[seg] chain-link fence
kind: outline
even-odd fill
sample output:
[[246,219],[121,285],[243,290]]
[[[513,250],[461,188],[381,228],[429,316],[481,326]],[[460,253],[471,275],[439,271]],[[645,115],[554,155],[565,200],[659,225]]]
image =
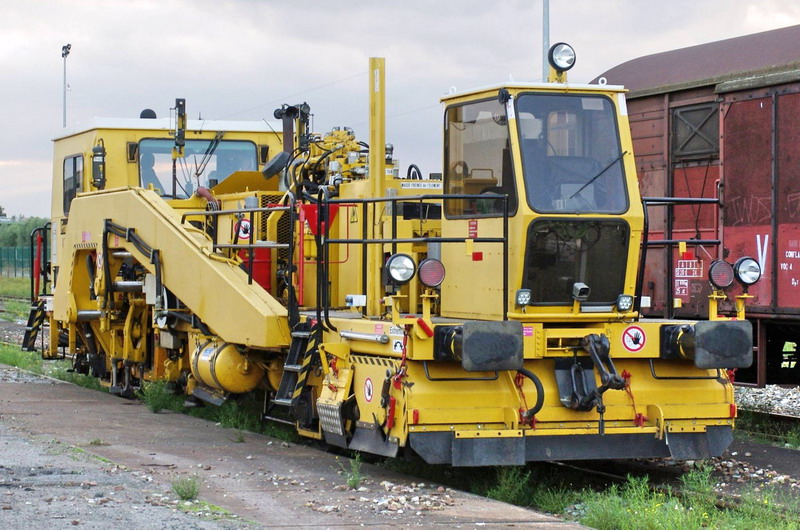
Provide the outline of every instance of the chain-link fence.
[[25,277],[30,275],[31,269],[30,247],[0,247],[0,275],[10,277]]

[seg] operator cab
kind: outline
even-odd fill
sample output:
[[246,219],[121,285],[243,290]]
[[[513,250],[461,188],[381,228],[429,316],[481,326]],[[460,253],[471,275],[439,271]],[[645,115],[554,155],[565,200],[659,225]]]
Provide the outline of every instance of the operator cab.
[[[485,234],[484,227],[498,226],[491,219],[504,217],[503,195],[507,197],[510,236],[525,240],[524,251],[509,263],[509,286],[517,294],[515,305],[520,312],[545,311],[572,311],[576,302],[579,312],[602,314],[629,311],[635,288],[638,243],[641,232],[642,215],[632,158],[623,88],[612,85],[566,85],[565,69],[551,61],[551,83],[507,84],[444,97],[445,108],[444,139],[445,160],[444,193],[473,197],[446,202],[445,217],[458,225],[460,220],[469,223],[469,233]],[[491,288],[481,295],[496,297]],[[463,227],[454,229],[453,235],[464,232]],[[475,198],[478,193],[495,199]]]

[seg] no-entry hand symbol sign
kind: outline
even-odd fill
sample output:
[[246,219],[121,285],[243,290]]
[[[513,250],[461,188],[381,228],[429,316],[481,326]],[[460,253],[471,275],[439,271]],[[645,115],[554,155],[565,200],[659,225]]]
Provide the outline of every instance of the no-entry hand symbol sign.
[[638,326],[633,325],[627,327],[622,334],[622,342],[625,349],[631,352],[638,352],[642,350],[646,342],[646,335],[644,330]]

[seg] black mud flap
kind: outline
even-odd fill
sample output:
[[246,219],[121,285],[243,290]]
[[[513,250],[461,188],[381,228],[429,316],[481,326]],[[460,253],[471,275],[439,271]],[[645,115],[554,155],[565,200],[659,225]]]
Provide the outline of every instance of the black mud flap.
[[453,443],[452,458],[452,465],[456,467],[501,466],[510,465],[525,465],[525,439],[521,437],[507,437],[505,438],[456,438]]
[[462,366],[467,372],[517,370],[523,367],[523,336],[522,323],[517,321],[502,321],[498,322],[478,321],[467,321],[462,326],[462,337],[461,346]]
[[702,369],[727,368],[746,368],[752,366],[753,358],[752,324],[746,320],[737,320],[735,321],[700,321],[695,324],[695,366]]
[[525,438],[521,437],[495,438],[456,438],[452,432],[435,432],[433,433],[409,433],[409,439],[411,447],[427,464],[447,464],[456,467],[472,467],[506,465],[525,465]]
[[721,456],[733,440],[731,426],[709,426],[706,432],[690,433],[667,433],[665,439],[655,438],[651,433],[604,435],[531,436],[520,438],[456,438],[452,432],[409,433],[410,447],[429,464],[445,464],[456,466],[522,465],[527,461],[654,458],[672,457],[677,460],[700,459]]
[[709,426],[706,433],[665,433],[666,441],[672,458],[676,460],[688,460],[703,459],[721,456],[733,439],[732,428],[728,426]]
[[384,439],[384,434],[376,428],[357,427],[348,447],[348,449],[362,451],[382,456],[393,458],[397,456],[399,446],[397,442],[393,442],[389,439]]

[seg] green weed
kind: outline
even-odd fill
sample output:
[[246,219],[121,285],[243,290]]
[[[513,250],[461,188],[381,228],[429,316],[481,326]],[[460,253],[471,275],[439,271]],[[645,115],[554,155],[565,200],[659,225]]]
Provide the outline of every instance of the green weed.
[[191,476],[189,477],[175,479],[172,483],[172,490],[181,500],[188,501],[195,500],[199,494],[200,490],[200,482],[197,476]]
[[336,460],[342,473],[346,478],[346,483],[349,488],[354,489],[358,488],[361,483],[364,479],[363,475],[361,473],[361,467],[362,463],[360,454],[356,453],[354,457],[350,459],[349,466],[349,470],[341,461],[337,455]]
[[489,497],[504,502],[525,506],[529,505],[530,501],[530,487],[529,482],[531,474],[522,467],[500,467],[497,472],[495,485],[489,488],[486,494]]
[[229,400],[217,409],[217,421],[222,427],[255,432],[259,431],[260,425],[258,416],[249,411],[246,405],[234,400]]
[[0,344],[0,364],[4,364],[13,366],[39,374],[43,374],[43,361],[38,353],[30,352],[23,352],[19,347]]
[[158,413],[163,410],[181,411],[183,400],[180,396],[176,396],[169,387],[169,382],[162,380],[157,381],[147,382],[137,391],[137,395],[145,404],[150,411],[154,413]]
[[89,389],[108,392],[107,388],[103,386],[99,379],[86,374],[81,374],[73,371],[68,361],[49,361],[45,366],[45,373],[51,377],[64,381]]
[[714,482],[711,476],[713,469],[703,461],[697,463],[695,467],[681,476],[682,489],[687,492],[695,496],[695,501],[710,507],[714,502],[715,498],[714,487]]

